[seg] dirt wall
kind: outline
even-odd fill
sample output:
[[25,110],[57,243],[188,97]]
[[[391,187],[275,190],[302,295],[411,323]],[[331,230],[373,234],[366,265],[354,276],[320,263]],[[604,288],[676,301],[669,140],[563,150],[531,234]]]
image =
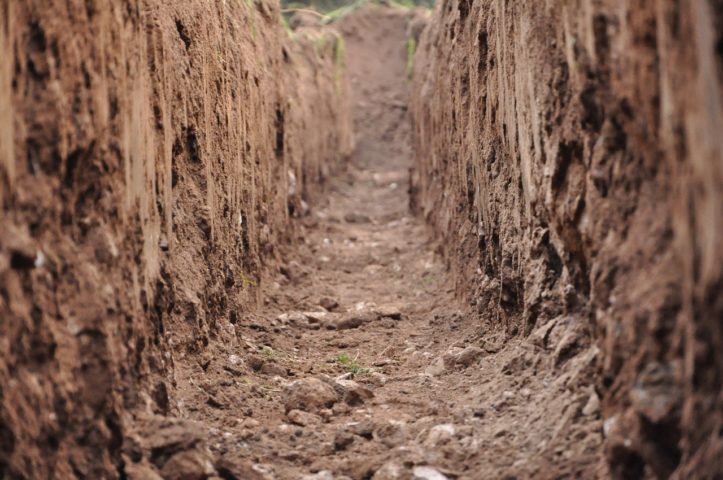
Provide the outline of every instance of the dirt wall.
[[201,351],[211,342],[234,334],[234,323],[256,303],[265,271],[276,267],[276,245],[290,238],[288,215],[299,214],[304,202],[353,149],[348,102],[348,83],[334,32],[316,33],[325,44],[306,38],[291,39],[281,26],[278,4],[266,1],[166,2],[151,0],[120,2],[38,0],[25,2],[0,2],[0,357],[0,476],[15,478],[116,478],[126,474],[121,454],[126,449],[125,434],[135,411],[173,414],[174,365]]
[[[607,454],[612,473],[617,477],[710,478],[720,475],[723,354],[721,283],[723,275],[723,139],[723,57],[721,52],[723,7],[719,1],[628,2],[619,0],[523,2],[488,0],[446,0],[439,3],[414,59],[413,114],[416,167],[413,178],[414,203],[446,239],[448,260],[457,277],[457,289],[477,305],[483,318],[512,335],[525,334],[555,321],[573,322],[600,352],[596,387],[602,395]],[[587,345],[583,338],[569,344]]]

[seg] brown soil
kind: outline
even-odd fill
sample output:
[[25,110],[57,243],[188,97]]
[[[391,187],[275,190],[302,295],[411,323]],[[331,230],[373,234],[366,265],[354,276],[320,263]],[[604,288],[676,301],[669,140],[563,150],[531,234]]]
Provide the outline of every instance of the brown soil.
[[616,477],[717,478],[723,475],[723,438],[723,372],[721,283],[723,278],[723,179],[721,33],[721,2],[629,2],[614,0],[587,2],[512,2],[455,0],[440,3],[415,57],[413,114],[415,129],[415,204],[443,236],[457,291],[484,311],[493,307],[500,315],[496,326],[511,335],[526,334],[566,317],[579,325],[600,349],[596,387],[602,398],[607,457]]
[[[311,216],[298,221],[298,248],[287,250],[281,273],[264,293],[266,307],[236,323],[236,338],[216,345],[195,363],[177,371],[179,415],[210,428],[209,446],[216,457],[240,460],[248,468],[257,468],[259,478],[364,478],[385,479],[424,478],[425,466],[449,478],[472,479],[505,477],[603,476],[605,469],[601,462],[602,425],[590,379],[598,350],[586,348],[573,323],[563,319],[529,339],[509,340],[494,328],[489,315],[481,315],[456,300],[436,242],[426,224],[408,213],[409,126],[406,117],[406,28],[413,14],[380,7],[366,7],[339,23],[346,40],[354,100],[358,147],[348,172],[331,183],[329,194],[315,201]],[[320,379],[334,385],[338,377],[355,380],[370,397],[343,394],[323,407],[289,410],[289,383]],[[310,402],[314,394],[305,391],[304,398]],[[343,322],[358,317],[357,324]]]
[[0,355],[0,478],[114,478],[123,475],[126,438],[135,421],[134,412],[147,406],[158,414],[169,414],[175,389],[174,371],[188,356],[200,355],[258,302],[265,271],[277,267],[279,245],[290,240],[289,216],[302,214],[303,198],[312,195],[352,151],[348,81],[336,58],[337,34],[327,29],[309,31],[292,42],[281,27],[277,2],[142,1],[99,5],[99,1],[47,1],[29,2],[0,1]]
[[[299,14],[285,33],[276,2],[151,0],[101,7],[94,0],[0,2],[0,442],[0,478],[407,480],[563,478],[719,478],[721,467],[721,261],[721,123],[720,2],[567,2],[439,1],[435,13],[369,4],[323,28],[314,14]],[[407,54],[410,37],[419,45],[412,65]]]

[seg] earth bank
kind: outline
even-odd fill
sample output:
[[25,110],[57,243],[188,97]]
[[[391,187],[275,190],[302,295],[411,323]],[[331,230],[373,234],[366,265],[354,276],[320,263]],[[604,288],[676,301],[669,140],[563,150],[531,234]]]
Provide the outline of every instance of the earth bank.
[[124,455],[134,411],[146,409],[166,416],[173,410],[176,362],[187,353],[201,356],[209,344],[226,339],[240,315],[258,303],[265,272],[278,265],[278,246],[291,238],[290,215],[300,214],[324,180],[340,166],[353,147],[347,80],[339,54],[341,39],[332,29],[309,29],[292,42],[282,26],[277,2],[132,1],[128,2],[2,0],[0,10],[0,225],[0,476],[14,478],[115,478],[124,476]]
[[446,258],[454,273],[456,289],[482,312],[493,312],[496,325],[513,338],[563,319],[574,322],[600,354],[595,377],[605,419],[606,453],[615,477],[713,478],[721,475],[723,376],[721,281],[723,277],[723,138],[723,71],[720,28],[723,11],[720,2],[627,2],[622,0],[521,2],[455,0],[439,2],[415,57],[412,109],[416,166],[413,179],[413,203],[444,239]]

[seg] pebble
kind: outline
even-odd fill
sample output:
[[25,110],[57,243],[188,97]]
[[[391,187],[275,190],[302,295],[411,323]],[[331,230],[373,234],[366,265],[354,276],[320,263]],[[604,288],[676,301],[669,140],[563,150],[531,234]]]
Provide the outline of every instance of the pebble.
[[600,401],[599,397],[595,391],[590,396],[587,402],[582,411],[583,415],[588,416],[593,415],[599,413],[600,409]]
[[341,330],[357,328],[365,324],[375,320],[379,317],[370,311],[357,311],[345,315],[336,321],[327,322],[327,328]]
[[369,376],[369,381],[376,386],[382,386],[386,384],[388,380],[386,375],[383,374],[379,372],[372,372]]
[[317,378],[312,377],[295,381],[286,385],[283,392],[284,404],[286,411],[296,410],[316,412],[322,409],[328,408],[338,401],[337,391],[330,385]]
[[347,212],[344,216],[344,220],[348,223],[355,223],[359,224],[364,223],[370,223],[371,219],[367,215],[354,212]]
[[371,480],[398,480],[402,479],[404,474],[406,471],[404,467],[399,460],[391,460],[384,464],[382,467],[377,470]]
[[432,376],[441,376],[446,370],[445,360],[441,357],[439,357],[434,360],[435,361],[425,369],[425,373]]
[[209,455],[205,452],[194,449],[179,452],[172,456],[163,466],[161,470],[162,477],[167,480],[203,479],[216,473],[215,469]]
[[301,480],[335,480],[334,476],[332,472],[328,470],[323,470],[313,474],[305,475],[301,477]]
[[337,299],[330,297],[322,297],[319,301],[320,306],[328,311],[332,311],[339,307],[339,303]]
[[448,480],[448,477],[444,475],[440,472],[434,468],[427,466],[418,466],[413,468],[412,475],[413,480]]
[[253,418],[246,418],[241,422],[241,426],[245,428],[256,428],[260,426],[260,422],[257,420]]
[[321,417],[312,413],[302,411],[298,410],[290,410],[286,415],[290,422],[297,425],[302,426],[318,425],[322,423]]
[[467,346],[462,352],[457,355],[456,360],[456,364],[468,367],[484,355],[486,353],[481,348],[473,346]]
[[345,403],[351,406],[357,406],[374,397],[374,395],[372,391],[355,381],[351,380],[340,379],[335,381],[337,387],[337,391],[339,391]]
[[348,447],[355,441],[355,435],[347,431],[343,430],[340,430],[336,432],[334,439],[334,449],[337,451],[345,450]]
[[405,443],[407,436],[407,432],[406,423],[391,420],[379,426],[374,430],[373,435],[374,440],[383,444],[388,447],[393,448]]
[[453,438],[456,432],[456,427],[452,424],[441,424],[435,426],[431,428],[427,437],[425,444],[432,447],[436,447],[441,445]]
[[399,308],[395,306],[388,305],[386,306],[381,306],[376,308],[376,311],[379,317],[384,318],[390,318],[395,320],[399,320],[403,317]]
[[309,323],[307,317],[304,313],[298,312],[288,312],[278,315],[276,318],[277,321],[284,325],[305,326]]

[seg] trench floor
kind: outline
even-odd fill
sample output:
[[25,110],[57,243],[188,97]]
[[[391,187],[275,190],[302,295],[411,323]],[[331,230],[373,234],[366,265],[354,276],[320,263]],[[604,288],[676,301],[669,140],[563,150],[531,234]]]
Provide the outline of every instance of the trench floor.
[[[434,237],[422,220],[408,214],[407,170],[392,167],[352,168],[330,186],[328,196],[300,221],[300,249],[286,253],[286,261],[279,276],[265,288],[265,308],[236,325],[233,337],[219,344],[205,363],[178,370],[181,413],[208,428],[213,455],[239,458],[258,478],[307,479],[444,479],[601,477],[599,466],[602,428],[596,397],[586,378],[597,351],[590,347],[568,358],[560,358],[559,343],[565,341],[565,325],[553,326],[526,339],[508,338],[487,320],[487,313],[458,302]],[[338,397],[328,399],[329,385]]]

